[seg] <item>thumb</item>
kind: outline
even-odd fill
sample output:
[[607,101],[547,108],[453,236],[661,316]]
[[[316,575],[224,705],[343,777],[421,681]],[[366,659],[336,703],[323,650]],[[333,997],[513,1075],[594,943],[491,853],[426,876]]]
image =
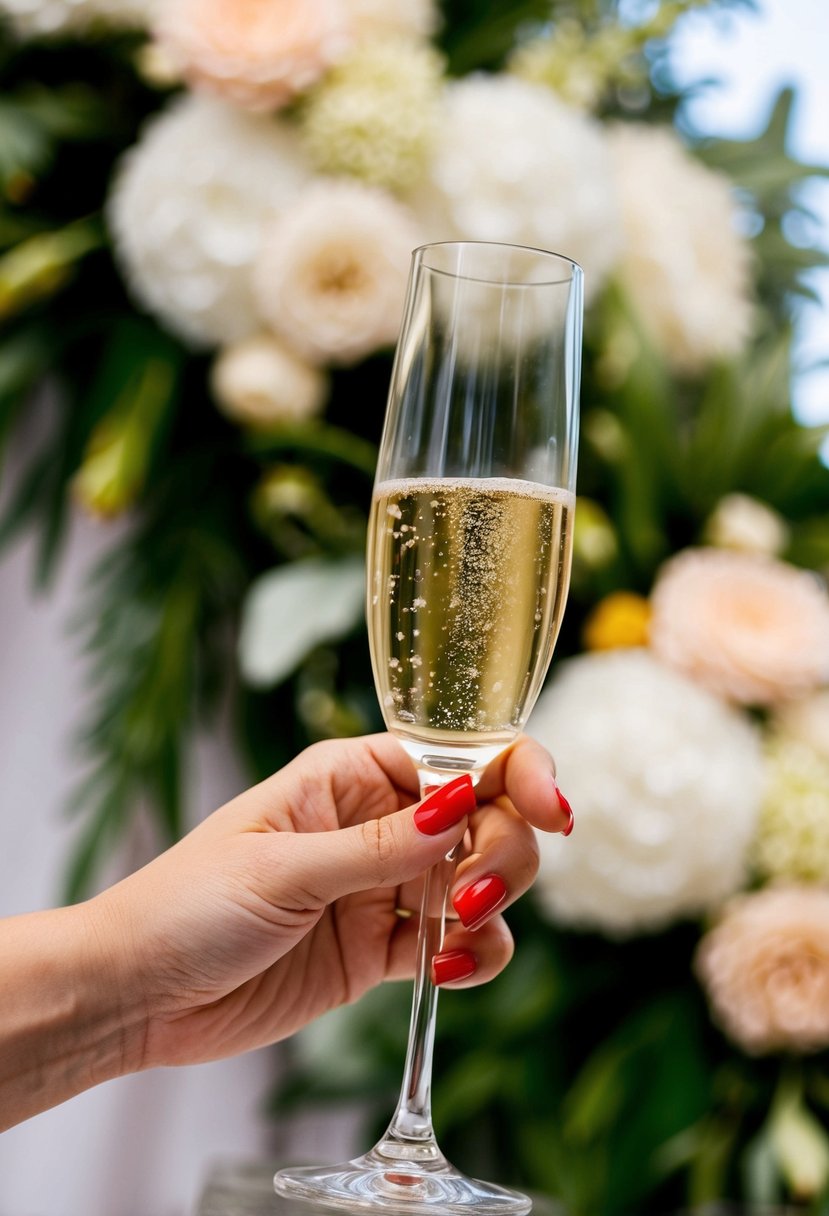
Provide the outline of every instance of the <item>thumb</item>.
[[301,893],[300,903],[307,907],[310,899],[323,907],[344,895],[377,887],[395,886],[418,876],[442,859],[462,838],[467,826],[467,819],[477,806],[471,778],[465,775],[441,787],[416,806],[350,827],[326,832],[295,834],[281,841],[289,845],[289,871],[283,873],[293,892]]

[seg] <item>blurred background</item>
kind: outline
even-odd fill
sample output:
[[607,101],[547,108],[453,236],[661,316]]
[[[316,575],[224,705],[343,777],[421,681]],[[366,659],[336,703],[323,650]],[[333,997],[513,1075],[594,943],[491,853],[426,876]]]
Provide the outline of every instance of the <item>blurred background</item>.
[[[574,1213],[665,1211],[718,1199],[819,1205],[829,1184],[829,481],[827,11],[821,0],[746,3],[430,0],[237,4],[199,0],[0,0],[0,739],[0,915],[83,897],[138,865],[223,801],[313,740],[379,728],[362,619],[362,553],[366,512],[409,251],[424,239],[498,239],[554,248],[583,262],[588,282],[580,487],[571,600],[554,667],[529,728],[554,750],[578,823],[572,840],[546,844],[536,895],[510,916],[520,949],[508,972],[485,991],[442,997],[434,1103],[441,1146],[464,1168],[559,1196]],[[283,1046],[234,1061],[113,1081],[0,1137],[0,1216],[175,1216],[191,1209],[211,1162],[226,1156],[337,1159],[364,1145],[392,1107],[403,1057],[409,992],[393,985]]]

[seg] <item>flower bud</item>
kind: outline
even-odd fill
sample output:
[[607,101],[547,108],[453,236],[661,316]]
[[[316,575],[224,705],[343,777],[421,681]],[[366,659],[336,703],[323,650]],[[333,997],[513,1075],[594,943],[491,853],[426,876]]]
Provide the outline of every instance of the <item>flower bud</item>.
[[317,416],[323,408],[328,392],[328,376],[301,359],[274,337],[265,334],[246,339],[226,348],[215,361],[211,375],[211,389],[221,411],[235,421],[260,430],[285,422],[301,422]]

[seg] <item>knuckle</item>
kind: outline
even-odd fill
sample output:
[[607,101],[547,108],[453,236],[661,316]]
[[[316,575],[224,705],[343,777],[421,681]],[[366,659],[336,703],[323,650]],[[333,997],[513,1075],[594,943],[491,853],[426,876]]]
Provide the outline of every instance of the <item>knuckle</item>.
[[520,864],[522,872],[530,883],[534,880],[538,872],[540,864],[540,856],[538,844],[534,833],[529,833],[524,841],[520,856]]
[[363,845],[368,854],[378,885],[383,885],[390,879],[397,852],[397,843],[392,821],[388,818],[370,819],[362,824],[361,833]]

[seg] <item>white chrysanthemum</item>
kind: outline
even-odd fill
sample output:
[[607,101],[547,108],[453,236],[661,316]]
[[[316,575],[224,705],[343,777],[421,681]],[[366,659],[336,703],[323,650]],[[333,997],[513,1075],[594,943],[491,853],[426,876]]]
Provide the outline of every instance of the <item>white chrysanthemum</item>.
[[478,76],[447,85],[434,151],[424,180],[409,199],[422,222],[427,240],[473,239],[522,244],[558,252],[578,262],[585,270],[585,289],[588,295],[595,291],[615,263],[620,246],[620,232],[609,159],[601,128],[593,120],[567,107],[544,87],[506,76]]
[[747,856],[761,804],[764,774],[761,747],[755,730],[742,714],[662,665],[645,650],[623,650],[583,656],[568,663],[539,702],[530,722],[530,732],[556,754],[561,785],[575,809],[576,829],[569,839],[540,837],[541,870],[536,889],[541,905],[554,920],[619,936],[660,929],[679,918],[699,915],[737,891],[745,877]]
[[107,211],[118,257],[135,295],[174,332],[197,345],[235,342],[260,328],[252,291],[251,270],[259,255],[264,224],[296,196],[309,175],[292,129],[275,119],[249,115],[214,99],[187,95],[173,104],[148,126],[138,144],[127,153],[114,181]]
[[158,8],[159,0],[0,0],[0,15],[6,16],[17,34],[24,38],[46,37],[79,31],[97,22],[119,27],[142,28],[148,26]]
[[696,372],[715,359],[733,356],[742,350],[751,332],[752,310],[749,244],[736,231],[734,198],[729,180],[701,164],[688,153],[672,130],[639,124],[618,124],[608,133],[624,234],[624,248],[617,274],[646,334],[671,365],[681,371]]
[[428,38],[434,33],[439,23],[437,7],[433,0],[343,0],[350,28],[357,38],[400,34]]
[[399,202],[378,189],[343,179],[321,180],[307,189],[270,229],[254,275],[261,314],[273,331],[311,362],[349,364],[382,347],[393,343],[398,333],[412,248],[418,244],[418,232],[408,212]]
[[256,429],[265,429],[277,423],[288,421],[304,421],[314,417],[322,410],[328,390],[328,380],[324,372],[305,363],[270,334],[258,334],[224,349],[215,361],[211,373],[211,389],[219,407],[228,417]]

